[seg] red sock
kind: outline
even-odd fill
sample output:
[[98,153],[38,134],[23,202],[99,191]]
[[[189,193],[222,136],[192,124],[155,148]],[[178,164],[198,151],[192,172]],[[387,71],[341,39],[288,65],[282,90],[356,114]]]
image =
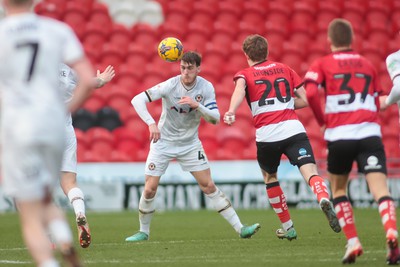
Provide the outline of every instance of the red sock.
[[379,206],[378,205],[380,215],[381,217],[382,223],[386,232],[390,229],[392,229],[397,230],[396,221],[396,214],[395,205],[393,199],[390,197],[383,197],[378,200]]
[[326,198],[328,199],[330,198],[326,184],[324,180],[321,176],[318,175],[314,175],[310,177],[309,181],[309,185],[316,196],[319,204],[322,198]]
[[274,182],[266,185],[266,189],[270,204],[278,216],[282,224],[289,221],[291,219],[287,205],[285,196],[279,184],[279,182]]
[[351,204],[348,199],[346,195],[341,197],[335,198],[333,201],[335,208],[337,217],[339,221],[341,227],[347,239],[348,240],[352,238],[358,237],[357,232],[354,221],[353,210]]

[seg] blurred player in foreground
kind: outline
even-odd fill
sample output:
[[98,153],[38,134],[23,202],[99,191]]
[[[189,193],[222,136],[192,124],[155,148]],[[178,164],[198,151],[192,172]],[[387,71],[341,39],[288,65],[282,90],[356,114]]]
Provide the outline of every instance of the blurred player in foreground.
[[[86,248],[91,244],[91,236],[88,222],[87,221],[85,213],[84,194],[77,184],[77,142],[75,132],[73,127],[71,114],[69,113],[66,119],[66,131],[67,135],[66,140],[66,146],[64,152],[61,171],[61,186],[65,194],[68,198],[73,207],[76,217],[76,221],[78,229],[78,236],[81,247]],[[75,72],[70,67],[65,64],[61,64],[60,71],[60,86],[65,98],[64,100],[67,104],[71,100],[78,81]],[[95,88],[100,88],[112,80],[115,75],[114,67],[108,66],[104,72],[97,71],[97,75],[93,82],[92,86]]]
[[[342,263],[354,263],[357,256],[362,255],[363,250],[357,234],[352,207],[347,195],[347,185],[353,162],[357,161],[359,172],[364,173],[371,193],[379,206],[379,211],[386,234],[388,251],[387,264],[398,264],[399,260],[398,237],[396,218],[395,205],[388,190],[386,172],[386,158],[381,136],[381,130],[378,121],[379,102],[378,96],[381,92],[375,68],[368,60],[352,50],[353,32],[350,22],[343,19],[335,19],[328,26],[328,40],[330,44],[332,53],[316,60],[311,66],[305,77],[307,95],[309,103],[320,126],[325,129],[324,137],[328,144],[328,170],[335,207],[340,224],[347,239],[346,251]],[[326,98],[325,115],[322,111],[319,98],[318,88],[321,84],[325,89]]]
[[400,50],[389,55],[386,60],[387,69],[391,79],[393,83],[393,86],[388,96],[381,97],[381,102],[380,102],[382,111],[388,107],[388,106],[397,102],[399,106],[400,96]]
[[292,164],[297,166],[305,180],[316,196],[322,210],[325,214],[332,229],[337,233],[341,230],[331,202],[325,181],[318,173],[312,149],[304,127],[298,119],[294,109],[307,106],[306,97],[301,78],[291,68],[284,64],[267,60],[268,52],[268,41],[260,35],[249,35],[244,41],[242,47],[248,63],[249,67],[240,71],[234,76],[235,86],[229,109],[224,116],[224,122],[231,126],[235,121],[235,113],[245,97],[250,107],[253,117],[253,122],[256,128],[257,159],[266,185],[266,191],[271,205],[282,223],[282,229],[277,229],[276,234],[278,238],[291,240],[297,238],[297,234],[290,216],[284,193],[281,188],[277,176],[277,171],[282,154],[286,155]]
[[59,179],[65,139],[65,119],[66,109],[59,88],[58,70],[60,62],[66,62],[73,67],[79,78],[77,88],[68,108],[71,112],[75,111],[91,93],[92,67],[85,57],[82,47],[74,33],[67,25],[55,20],[38,16],[31,12],[33,0],[2,0],[7,16],[0,23],[0,60],[1,118],[2,169],[3,187],[5,194],[13,198],[19,213],[24,241],[37,266],[46,267],[59,266],[52,249],[47,233],[51,234],[57,247],[70,266],[81,266],[73,245],[72,233],[63,212],[53,203],[52,192]]
[[[186,52],[180,62],[181,75],[176,76],[149,89],[139,94],[132,99],[132,104],[141,118],[149,127],[151,145],[145,168],[145,186],[139,204],[139,211],[140,231],[125,240],[129,242],[148,240],[150,231],[150,223],[155,211],[155,198],[160,179],[165,172],[171,160],[176,159],[184,171],[189,171],[197,181],[201,189],[216,209],[231,225],[241,238],[249,238],[256,233],[260,227],[259,223],[248,226],[243,226],[237,214],[228,198],[214,183],[211,176],[208,160],[198,136],[198,129],[201,117],[213,124],[219,123],[220,115],[216,102],[214,88],[212,84],[198,75],[200,71],[201,56],[195,52]],[[147,110],[146,104],[161,99],[163,100],[161,117],[158,126]]]

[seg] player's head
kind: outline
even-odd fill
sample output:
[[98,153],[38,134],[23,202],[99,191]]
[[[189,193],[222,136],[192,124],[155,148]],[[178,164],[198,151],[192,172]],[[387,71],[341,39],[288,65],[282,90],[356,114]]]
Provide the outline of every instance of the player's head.
[[180,61],[181,79],[185,86],[186,85],[192,85],[195,80],[197,76],[200,71],[201,59],[202,59],[200,54],[196,52],[192,51],[189,51],[184,53]]
[[249,59],[253,62],[258,62],[266,60],[268,55],[268,43],[266,38],[257,34],[253,34],[255,35],[250,35],[245,38],[242,45],[242,49],[248,58]]
[[7,14],[22,11],[29,11],[30,9],[33,5],[33,0],[2,0],[2,4],[6,10],[7,12]]
[[350,22],[344,19],[339,19],[339,18],[331,21],[328,27],[328,39],[332,46],[336,47],[350,47],[353,41],[353,31],[352,26]]

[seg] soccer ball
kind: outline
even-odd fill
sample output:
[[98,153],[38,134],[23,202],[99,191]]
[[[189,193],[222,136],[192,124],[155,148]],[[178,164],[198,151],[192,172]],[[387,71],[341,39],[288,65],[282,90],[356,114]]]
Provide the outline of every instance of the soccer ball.
[[176,38],[172,37],[167,37],[160,42],[158,46],[158,53],[160,57],[164,60],[168,62],[175,62],[179,60],[182,57],[183,53],[183,46],[180,40]]

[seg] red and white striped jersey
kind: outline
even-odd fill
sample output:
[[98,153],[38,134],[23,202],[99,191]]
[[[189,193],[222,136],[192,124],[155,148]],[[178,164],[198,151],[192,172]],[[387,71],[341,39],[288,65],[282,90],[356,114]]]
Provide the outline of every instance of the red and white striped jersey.
[[256,142],[272,142],[284,140],[299,133],[305,132],[305,128],[299,120],[294,110],[294,95],[295,89],[302,86],[302,80],[296,72],[286,65],[281,63],[267,60],[242,70],[235,74],[234,80],[241,78],[245,79],[246,83],[246,99],[250,107],[253,116],[253,120],[256,130]]
[[[381,136],[380,126],[378,122],[378,116],[379,106],[378,95],[382,92],[377,75],[375,67],[365,58],[352,50],[335,52],[316,60],[311,66],[305,77],[306,87],[307,90],[307,83],[312,82],[317,84],[325,89],[325,121],[326,125],[325,140],[331,141],[340,140],[357,140],[372,136]],[[310,102],[310,106],[317,103]]]

